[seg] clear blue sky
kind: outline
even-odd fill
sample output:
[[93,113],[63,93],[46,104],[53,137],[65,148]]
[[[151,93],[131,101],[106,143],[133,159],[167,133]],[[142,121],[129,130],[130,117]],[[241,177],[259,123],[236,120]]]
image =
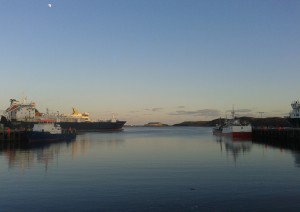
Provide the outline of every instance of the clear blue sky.
[[[51,1],[41,0],[0,0],[0,76],[1,82],[0,109],[7,109],[10,98],[21,99],[23,94],[36,103],[39,110],[43,112],[46,108],[68,114],[74,106],[83,112],[90,112],[94,119],[109,118],[112,112],[117,113],[119,119],[127,120],[129,124],[142,124],[153,121],[159,121],[169,124],[177,123],[186,120],[209,120],[222,116],[234,106],[239,115],[261,116],[257,112],[265,112],[263,116],[285,116],[290,110],[290,102],[300,98],[300,0],[294,0],[205,0],[55,0]],[[47,7],[50,2],[53,7]]]

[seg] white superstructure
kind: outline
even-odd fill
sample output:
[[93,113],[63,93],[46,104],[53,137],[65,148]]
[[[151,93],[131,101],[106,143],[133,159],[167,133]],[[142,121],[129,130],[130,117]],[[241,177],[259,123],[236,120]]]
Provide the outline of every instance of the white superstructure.
[[21,101],[23,102],[16,101],[18,100],[12,99],[10,101],[11,103],[9,107],[5,110],[4,114],[7,118],[8,120],[15,121],[33,121],[35,118],[36,113],[35,104],[34,102],[27,103],[26,100],[26,98],[25,98]]
[[33,102],[28,103],[26,102],[26,98],[24,98],[21,102],[17,100],[13,99],[10,100],[10,107],[5,110],[3,115],[10,121],[15,121],[20,122],[18,121],[27,122],[37,122],[44,119],[47,119],[58,122],[90,122],[91,120],[89,116],[89,113],[81,113],[76,110],[78,109],[73,108],[73,113],[69,115],[62,114],[56,113],[39,113],[36,109],[36,104]]
[[49,132],[51,134],[60,134],[62,133],[62,129],[61,129],[60,125],[49,122],[49,123],[47,122],[43,122],[45,123],[40,123],[34,124],[33,130],[31,131],[38,132]]
[[52,120],[54,120],[57,122],[91,122],[91,120],[89,116],[89,113],[80,113],[76,108],[72,108],[73,111],[72,114],[68,115],[56,113],[51,113],[47,112],[46,114],[42,114],[42,116],[40,117]]
[[300,104],[299,100],[295,101],[291,103],[292,110],[289,114],[289,117],[293,119],[297,118],[298,120],[300,117]]

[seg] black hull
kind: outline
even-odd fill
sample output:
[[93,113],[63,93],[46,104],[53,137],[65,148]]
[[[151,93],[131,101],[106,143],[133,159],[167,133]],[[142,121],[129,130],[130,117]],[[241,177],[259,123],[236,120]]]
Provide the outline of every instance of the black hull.
[[76,133],[67,133],[55,134],[51,134],[47,132],[38,132],[28,131],[24,133],[25,140],[29,143],[30,143],[44,142],[42,143],[51,142],[69,141],[72,140],[76,138]]
[[287,120],[293,127],[298,128],[300,127],[300,118],[287,118]]
[[[114,122],[106,121],[100,121],[98,122],[58,122],[60,125],[62,129],[67,129],[71,128],[76,130],[77,131],[105,131],[114,131],[121,130],[125,124],[127,122],[125,121],[118,121]],[[32,129],[34,124],[37,122],[13,122],[7,121],[4,117],[3,119],[2,117],[1,122],[5,127],[9,127],[12,129]]]
[[121,130],[125,124],[127,122],[125,121],[108,122],[102,121],[104,122],[59,122],[61,128],[66,129],[70,129],[68,128],[75,129],[78,131],[112,131]]

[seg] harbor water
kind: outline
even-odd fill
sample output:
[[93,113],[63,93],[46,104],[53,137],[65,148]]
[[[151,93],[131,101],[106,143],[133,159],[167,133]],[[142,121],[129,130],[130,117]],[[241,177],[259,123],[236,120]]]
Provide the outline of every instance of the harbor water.
[[12,144],[0,144],[0,205],[1,211],[267,211],[282,210],[300,211],[300,150],[287,148],[256,142],[250,140],[238,141],[212,135],[211,128],[191,127],[125,127],[123,131],[102,133],[92,132],[79,134],[74,141],[27,147],[22,147]]

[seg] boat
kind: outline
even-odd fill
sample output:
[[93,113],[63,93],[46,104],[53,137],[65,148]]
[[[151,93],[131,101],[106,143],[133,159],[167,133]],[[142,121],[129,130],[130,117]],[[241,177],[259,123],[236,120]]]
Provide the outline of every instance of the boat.
[[300,126],[300,104],[299,100],[298,100],[291,102],[292,111],[290,112],[288,117],[287,118],[288,122],[294,127],[299,128]]
[[70,115],[58,114],[51,114],[47,113],[42,116],[45,117],[52,119],[56,119],[57,124],[58,122],[63,129],[68,129],[70,128],[75,129],[78,131],[112,131],[121,130],[125,124],[127,122],[125,121],[121,121],[116,119],[114,114],[112,114],[112,118],[108,120],[103,120],[94,122],[90,119],[89,114],[90,113],[80,113],[76,108],[72,108],[72,112]]
[[224,123],[223,125],[222,120],[220,117],[219,120],[215,127],[213,127],[212,131],[214,135],[219,135],[217,136],[222,135],[223,127]]
[[212,130],[214,135],[222,135],[223,127],[223,126],[218,124],[212,129],[214,130]]
[[241,122],[241,120],[236,117],[235,118],[235,113],[233,108],[232,114],[232,118],[226,120],[224,126],[222,126],[222,135],[229,136],[233,138],[240,138],[247,139],[252,137],[252,127],[250,123],[245,122]]
[[75,107],[70,115],[60,114],[57,110],[57,113],[49,113],[49,110],[45,113],[40,113],[36,108],[35,102],[27,103],[26,98],[22,98],[24,99],[20,102],[15,99],[10,99],[10,105],[5,111],[2,117],[1,116],[1,121],[4,125],[13,129],[15,128],[18,129],[22,128],[27,129],[32,129],[35,123],[39,123],[43,119],[53,120],[54,122],[59,123],[62,129],[68,129],[70,128],[75,129],[78,131],[101,131],[122,130],[123,126],[125,125],[126,121],[121,121],[116,119],[113,114],[111,119],[108,120],[92,121],[89,116],[89,113],[80,113]]
[[217,123],[215,127],[212,128],[213,135],[220,136],[224,135],[225,136],[229,136],[233,139],[246,139],[251,138],[252,130],[252,128],[250,124],[243,122],[242,124],[240,120],[234,116],[234,111],[233,114],[233,118],[231,119],[226,119],[224,123],[223,124],[220,117],[219,122],[220,123]]
[[34,124],[33,129],[28,131],[26,130],[23,135],[24,137],[23,139],[29,143],[42,142],[51,142],[64,141],[68,141],[72,140],[76,138],[76,130],[74,129],[63,130],[60,126],[59,124],[55,123],[50,120],[45,120],[45,121],[38,123]]

